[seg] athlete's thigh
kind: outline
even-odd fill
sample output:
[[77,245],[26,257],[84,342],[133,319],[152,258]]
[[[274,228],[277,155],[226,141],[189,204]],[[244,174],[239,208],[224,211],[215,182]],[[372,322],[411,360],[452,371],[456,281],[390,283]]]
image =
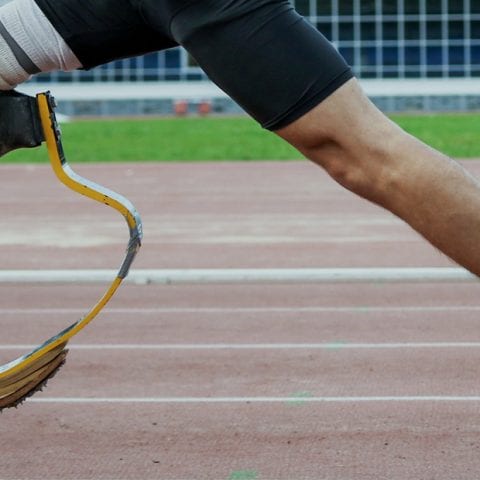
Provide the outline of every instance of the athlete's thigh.
[[139,0],[34,0],[75,54],[85,68],[89,68],[121,58],[130,57],[174,46],[176,42],[158,28],[152,28],[144,19],[140,9]]
[[307,112],[352,77],[351,70],[331,44],[313,27],[294,10],[290,2],[286,0],[167,0],[163,2],[156,0],[140,0],[149,23],[162,25],[164,19],[169,17],[169,34],[189,51],[210,77],[216,83],[266,128],[274,130],[287,125]]

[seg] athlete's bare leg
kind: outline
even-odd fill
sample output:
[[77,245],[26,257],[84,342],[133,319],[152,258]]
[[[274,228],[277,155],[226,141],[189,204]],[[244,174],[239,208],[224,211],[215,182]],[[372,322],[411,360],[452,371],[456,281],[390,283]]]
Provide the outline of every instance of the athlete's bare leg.
[[338,182],[351,191],[389,210],[404,220],[440,250],[458,263],[480,276],[480,184],[457,163],[406,133],[381,113],[364,95],[357,82],[354,78],[315,108],[299,119],[276,133],[301,151],[305,156],[324,168]]

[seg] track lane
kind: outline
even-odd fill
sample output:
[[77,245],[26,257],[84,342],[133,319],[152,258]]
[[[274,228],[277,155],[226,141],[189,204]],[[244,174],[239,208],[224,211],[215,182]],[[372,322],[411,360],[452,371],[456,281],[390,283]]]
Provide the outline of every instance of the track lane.
[[2,426],[8,434],[1,436],[2,454],[0,468],[3,479],[63,479],[103,480],[111,479],[138,480],[140,471],[142,480],[166,479],[226,480],[235,472],[254,472],[258,479],[292,480],[320,480],[353,478],[364,480],[387,476],[391,480],[434,478],[438,480],[472,480],[480,469],[480,425],[478,421],[480,406],[476,404],[442,403],[394,404],[381,402],[369,404],[316,404],[149,405],[82,405],[62,407],[52,404],[27,404],[18,411],[8,411],[2,415]]
[[[333,308],[325,311],[298,311],[294,309],[283,311],[255,311],[230,309],[189,311],[177,310],[164,311],[133,309],[128,312],[112,308],[102,313],[96,321],[72,341],[72,345],[105,343],[118,344],[126,343],[142,345],[155,343],[160,344],[257,343],[374,343],[380,341],[384,343],[406,343],[471,342],[480,341],[480,332],[478,325],[480,309],[448,310],[415,310],[409,311],[360,308],[345,310],[341,307],[337,310]],[[2,345],[33,345],[72,322],[81,315],[81,309],[71,312],[34,310],[27,312],[20,310],[0,313],[2,328],[8,333],[0,343],[0,357],[4,356]]]
[[480,360],[480,349],[427,348],[409,349],[344,349],[340,343],[327,349],[285,349],[277,350],[257,349],[157,350],[153,349],[105,350],[71,350],[66,365],[48,388],[48,397],[208,397],[277,396],[286,397],[303,391],[314,397],[371,396],[480,396],[477,379]]

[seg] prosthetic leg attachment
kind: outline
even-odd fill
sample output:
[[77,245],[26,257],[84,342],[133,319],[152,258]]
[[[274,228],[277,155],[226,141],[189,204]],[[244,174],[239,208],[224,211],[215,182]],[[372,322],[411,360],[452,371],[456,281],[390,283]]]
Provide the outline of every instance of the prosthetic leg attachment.
[[42,388],[48,379],[54,376],[64,362],[67,354],[66,345],[69,340],[95,318],[108,302],[126,276],[140,246],[142,237],[142,224],[138,213],[132,204],[124,197],[78,175],[72,170],[66,161],[63,150],[59,128],[54,113],[55,103],[49,93],[38,94],[36,99],[39,117],[34,117],[32,122],[40,122],[43,137],[46,141],[51,165],[60,181],[76,192],[112,207],[122,214],[126,220],[129,230],[130,236],[125,256],[117,275],[108,289],[95,306],[82,318],[29,353],[20,357],[15,360],[0,367],[0,409],[16,406]]
[[12,90],[13,91],[0,91],[0,156],[19,148],[29,148],[39,146],[45,139],[39,116],[38,105],[37,100],[33,97],[28,96]]

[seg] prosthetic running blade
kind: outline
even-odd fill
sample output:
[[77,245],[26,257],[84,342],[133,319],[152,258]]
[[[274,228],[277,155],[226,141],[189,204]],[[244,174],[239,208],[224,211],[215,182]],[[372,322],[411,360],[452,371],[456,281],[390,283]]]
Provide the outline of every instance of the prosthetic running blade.
[[130,236],[125,256],[117,275],[110,286],[98,302],[84,317],[48,340],[30,352],[0,367],[0,411],[5,408],[16,406],[41,389],[50,378],[54,376],[64,363],[67,352],[66,347],[68,341],[94,319],[112,297],[123,280],[126,276],[140,246],[142,237],[142,224],[139,214],[128,199],[112,191],[86,179],[75,173],[70,167],[66,161],[61,140],[61,133],[54,113],[55,105],[53,97],[48,92],[37,95],[40,121],[42,126],[51,165],[59,180],[74,191],[112,207],[124,216],[128,225]]

